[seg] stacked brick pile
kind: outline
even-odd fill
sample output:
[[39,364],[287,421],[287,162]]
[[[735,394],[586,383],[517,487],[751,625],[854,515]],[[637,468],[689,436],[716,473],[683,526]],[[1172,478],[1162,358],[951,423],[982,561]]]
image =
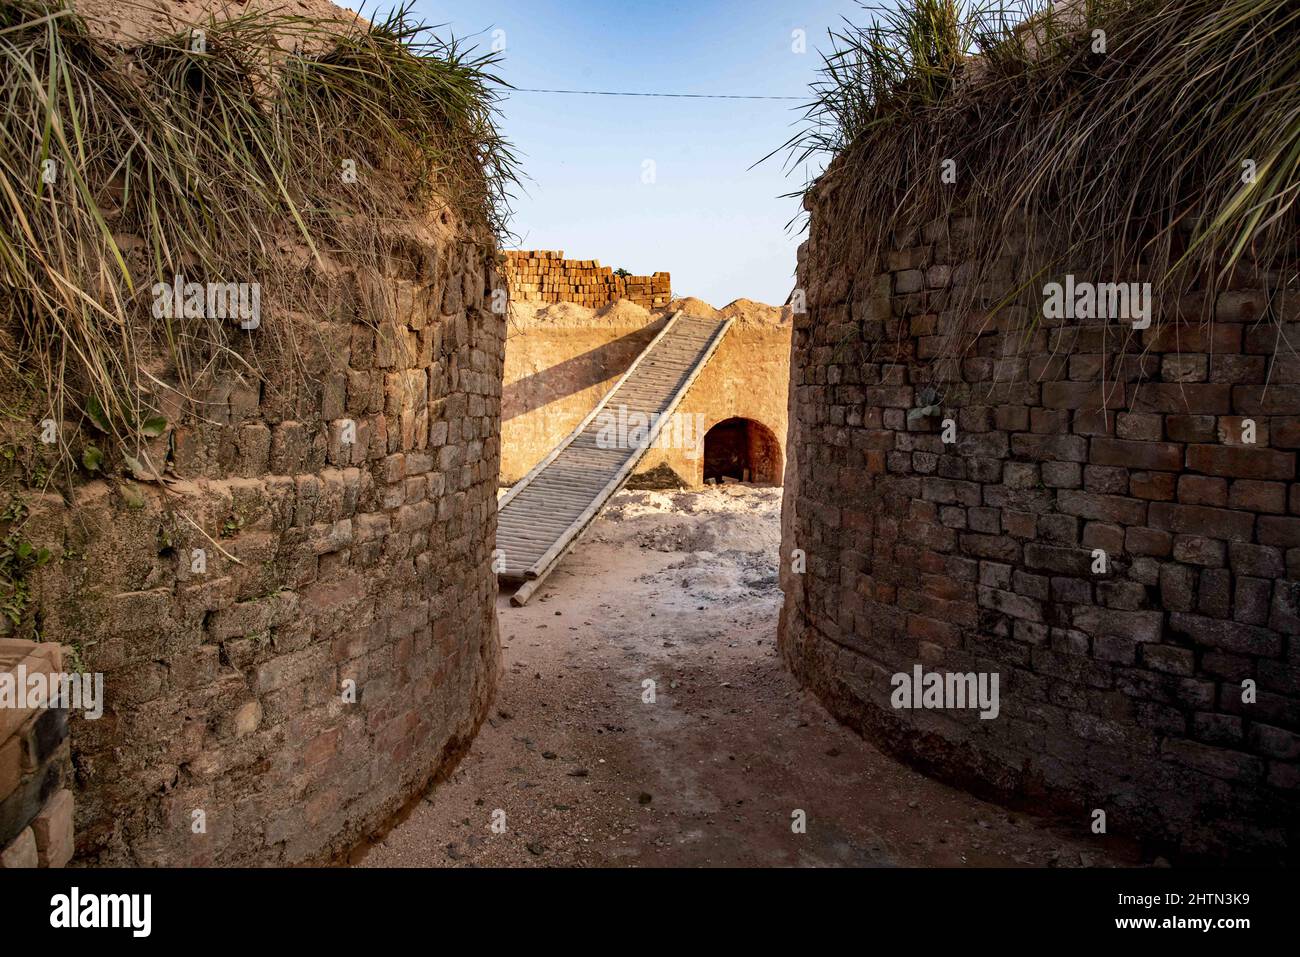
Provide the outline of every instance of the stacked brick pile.
[[[1027,339],[1016,321],[958,334],[962,317],[946,308],[951,282],[971,272],[961,238],[975,228],[969,221],[940,222],[902,236],[880,263],[864,263],[857,283],[826,265],[816,245],[827,232],[814,207],[810,244],[799,272],[810,310],[795,317],[789,455],[797,465],[786,484],[781,645],[786,660],[838,715],[893,750],[945,775],[1015,794],[1049,794],[1076,808],[1083,829],[1093,808],[1106,810],[1110,828],[1162,839],[1185,850],[1277,861],[1300,847],[1300,386],[1300,297],[1261,284],[1157,304],[1154,326],[1142,332],[1119,320],[1038,320]],[[931,671],[998,673],[1002,713],[992,721],[964,711],[894,709],[890,678],[919,664]],[[1018,282],[1021,254],[1012,248],[992,270],[990,302]],[[793,549],[806,552],[806,573],[792,570]],[[955,423],[955,442],[943,442],[943,421]]]
[[648,309],[666,306],[671,298],[671,280],[668,272],[657,272],[651,276],[616,276],[610,267],[604,267],[596,260],[565,260],[562,251],[530,250],[506,252],[506,268],[510,299],[550,302],[571,302],[595,309],[620,299],[627,299]]
[[[68,739],[68,710],[49,707],[22,708],[0,705],[0,868],[63,867],[73,856],[73,799],[68,787],[71,766]],[[17,682],[20,665],[23,675],[53,675],[61,672],[61,651],[59,645],[0,638],[0,675],[12,675],[5,682]]]

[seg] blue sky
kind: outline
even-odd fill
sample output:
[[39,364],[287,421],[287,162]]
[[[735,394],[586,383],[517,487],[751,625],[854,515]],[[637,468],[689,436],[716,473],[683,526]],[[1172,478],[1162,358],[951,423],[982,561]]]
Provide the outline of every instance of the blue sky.
[[[740,297],[780,304],[794,286],[795,249],[803,237],[786,228],[798,201],[779,197],[802,185],[802,175],[786,176],[779,160],[748,168],[791,135],[827,41],[825,32],[848,14],[860,23],[865,17],[855,0],[676,2],[590,2],[586,0],[415,0],[414,16],[487,48],[504,39],[503,77],[517,87],[652,92],[751,94],[801,97],[793,101],[692,100],[512,93],[504,104],[503,130],[519,151],[528,179],[515,204],[513,226],[523,248],[562,249],[572,258],[590,258],[637,273],[671,271],[676,294],[697,296],[719,307]],[[792,31],[806,30],[807,53],[793,53]],[[654,183],[642,182],[647,160],[653,162]]]

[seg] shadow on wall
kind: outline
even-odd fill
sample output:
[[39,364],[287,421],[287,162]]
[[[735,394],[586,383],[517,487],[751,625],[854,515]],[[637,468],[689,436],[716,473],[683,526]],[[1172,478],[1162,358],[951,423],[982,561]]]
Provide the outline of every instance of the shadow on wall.
[[645,349],[664,324],[659,320],[620,338],[521,378],[505,386],[502,395],[502,419],[507,420],[526,414],[565,397],[587,390],[623,373],[639,353]]
[[776,484],[780,482],[782,468],[780,444],[772,430],[756,421],[739,417],[731,417],[715,424],[704,437],[703,463],[703,478],[704,482],[721,481],[727,478],[741,481]]

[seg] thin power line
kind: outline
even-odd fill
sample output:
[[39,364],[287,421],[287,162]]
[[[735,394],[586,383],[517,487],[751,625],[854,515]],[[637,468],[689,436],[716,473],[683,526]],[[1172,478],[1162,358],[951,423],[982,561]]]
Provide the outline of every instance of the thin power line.
[[668,98],[746,99],[751,100],[803,100],[807,97],[787,96],[744,95],[643,92],[627,92],[580,90],[521,88],[511,88],[510,92],[611,96],[659,97]]

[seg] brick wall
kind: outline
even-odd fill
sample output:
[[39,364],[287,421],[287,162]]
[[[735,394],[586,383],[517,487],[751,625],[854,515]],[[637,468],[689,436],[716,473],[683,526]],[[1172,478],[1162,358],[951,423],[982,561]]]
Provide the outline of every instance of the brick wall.
[[[667,315],[637,316],[638,309],[595,316],[520,315],[527,310],[513,310],[506,347],[502,433],[501,482],[509,486],[520,479],[574,429],[661,329]],[[735,319],[726,336],[676,410],[704,432],[725,419],[739,416],[760,424],[776,436],[778,445],[785,441],[791,328],[787,310],[752,304],[715,311],[701,303],[687,305],[693,315]],[[668,482],[699,486],[703,480],[703,458],[699,448],[656,448],[649,449],[636,469],[631,484]]]
[[565,259],[562,251],[531,250],[523,251],[506,251],[506,270],[509,299],[551,302],[571,302],[592,308],[597,308],[619,299],[627,299],[649,309],[665,306],[671,299],[671,280],[668,272],[657,272],[651,276],[616,276],[610,267],[602,267],[598,261]]
[[25,694],[29,676],[40,675],[45,680],[62,670],[62,652],[59,644],[0,638],[0,681],[5,689],[0,697],[0,868],[63,867],[73,856],[73,798],[67,787],[71,779],[67,709],[33,701]]
[[[1154,328],[1139,332],[1126,322],[1002,317],[984,327],[945,309],[951,283],[962,281],[969,220],[934,223],[899,236],[882,261],[832,269],[818,247],[830,231],[813,200],[810,241],[801,253],[800,278],[810,309],[795,318],[783,538],[781,649],[792,669],[842,718],[890,750],[942,776],[995,793],[1062,805],[1085,834],[1094,808],[1107,811],[1108,830],[1143,835],[1177,851],[1271,860],[1294,857],[1300,813],[1300,422],[1300,296],[1278,290],[1268,276],[1238,283],[1207,302],[1204,292],[1157,305]],[[984,721],[971,711],[893,708],[891,676],[920,664],[929,671],[999,673],[1001,715]],[[1008,249],[993,270],[986,303],[1024,279],[1022,250]],[[908,414],[931,401],[922,388],[935,388],[936,415]],[[1246,418],[1256,422],[1257,443],[1242,442]],[[1109,556],[1104,572],[1094,572],[1095,548]],[[945,419],[956,427],[951,445],[942,441]],[[1256,688],[1253,701],[1242,700],[1247,678]]]
[[[27,623],[79,653],[87,671],[104,673],[105,714],[97,720],[71,716],[79,858],[88,863],[154,865],[281,865],[324,860],[354,845],[450,766],[478,729],[497,681],[499,661],[490,552],[494,538],[503,326],[484,297],[499,284],[490,246],[459,226],[418,233],[403,227],[377,272],[342,265],[308,276],[310,299],[265,291],[260,329],[241,340],[248,367],[206,382],[196,416],[174,411],[149,454],[169,467],[166,485],[117,474],[74,487],[70,501],[32,489],[23,536],[52,554],[34,576]],[[329,303],[308,316],[283,308],[284,301]],[[277,364],[276,340],[293,342],[294,364]]]

